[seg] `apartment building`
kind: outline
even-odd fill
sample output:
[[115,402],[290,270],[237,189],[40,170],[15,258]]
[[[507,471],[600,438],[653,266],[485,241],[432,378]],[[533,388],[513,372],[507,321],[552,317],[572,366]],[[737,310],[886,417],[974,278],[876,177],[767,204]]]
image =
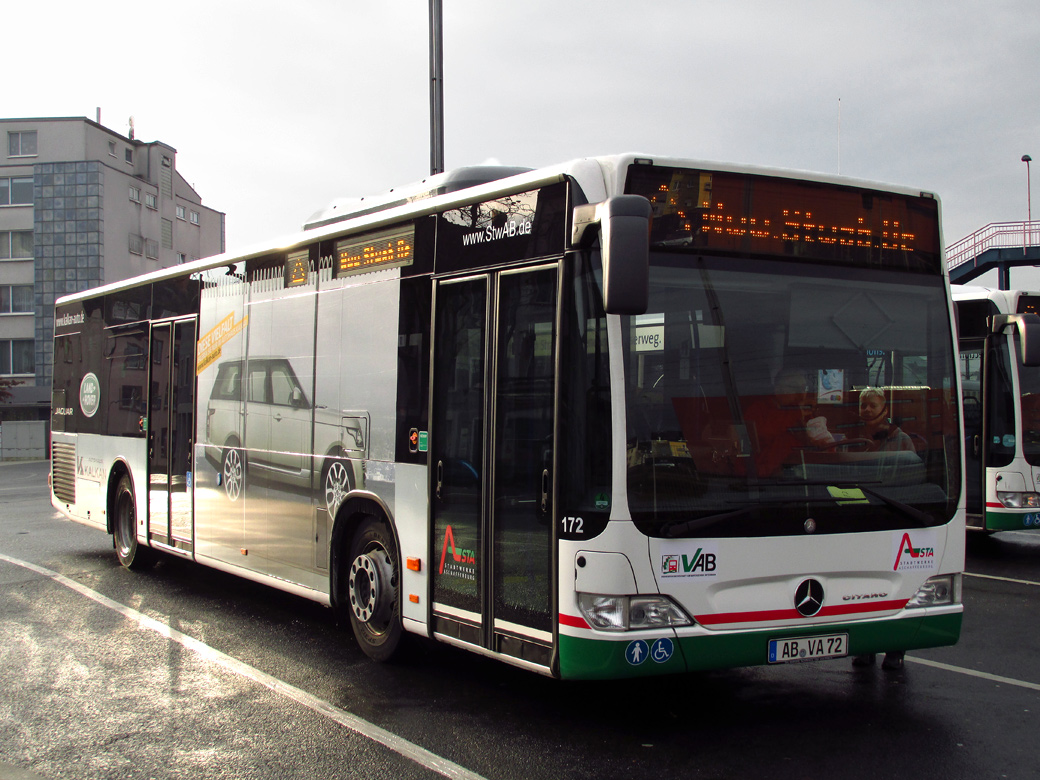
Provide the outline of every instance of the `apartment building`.
[[86,118],[0,119],[0,222],[0,380],[15,381],[9,401],[0,402],[0,420],[49,420],[54,300],[59,296],[222,252],[225,248],[225,214],[203,205],[199,195],[178,172],[176,149],[161,141],[143,142],[120,134]]

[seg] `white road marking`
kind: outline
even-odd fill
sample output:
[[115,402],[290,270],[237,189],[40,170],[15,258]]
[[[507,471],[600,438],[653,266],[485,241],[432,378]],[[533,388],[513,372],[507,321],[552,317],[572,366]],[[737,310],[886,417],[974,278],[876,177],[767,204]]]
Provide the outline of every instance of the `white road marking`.
[[451,780],[485,780],[482,776],[433,753],[407,740],[311,694],[263,672],[134,609],[113,600],[52,570],[0,553],[0,560],[31,570],[60,584],[136,622],[141,629],[152,630],[194,652],[201,657],[245,678],[252,680],[373,741]]
[[913,657],[906,655],[905,661],[975,677],[1004,684],[1040,691],[1040,684],[1024,681],[969,669],[921,658]]
[[1029,585],[1040,586],[1040,582],[997,576],[993,575],[979,574],[968,572],[964,572],[965,576],[1013,583]]

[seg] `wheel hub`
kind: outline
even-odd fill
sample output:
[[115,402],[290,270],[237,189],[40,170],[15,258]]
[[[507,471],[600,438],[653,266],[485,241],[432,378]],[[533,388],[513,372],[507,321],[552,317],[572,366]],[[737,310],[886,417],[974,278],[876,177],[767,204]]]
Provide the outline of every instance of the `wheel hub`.
[[349,576],[349,593],[351,608],[358,621],[362,623],[381,622],[389,616],[391,609],[390,600],[392,571],[385,553],[380,549],[363,554],[358,555],[352,563]]

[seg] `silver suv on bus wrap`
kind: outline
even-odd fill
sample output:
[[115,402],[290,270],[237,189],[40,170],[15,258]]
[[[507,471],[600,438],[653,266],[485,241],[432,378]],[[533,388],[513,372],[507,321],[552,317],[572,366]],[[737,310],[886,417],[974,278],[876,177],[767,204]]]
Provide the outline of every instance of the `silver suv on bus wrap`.
[[362,459],[366,458],[369,420],[366,412],[340,411],[312,405],[289,360],[282,357],[260,357],[227,361],[220,364],[207,407],[205,427],[207,443],[207,458],[219,471],[219,480],[229,501],[237,501],[245,488],[246,480],[273,483],[304,491],[320,490],[319,503],[333,516],[346,495],[358,484]]

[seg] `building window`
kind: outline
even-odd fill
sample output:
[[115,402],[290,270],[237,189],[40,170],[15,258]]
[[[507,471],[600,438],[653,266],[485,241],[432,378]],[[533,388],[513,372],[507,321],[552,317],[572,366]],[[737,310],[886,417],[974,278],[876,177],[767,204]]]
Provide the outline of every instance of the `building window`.
[[176,217],[181,220],[186,220],[186,210],[184,206],[178,205],[176,208]]
[[30,375],[35,372],[34,363],[34,342],[30,339],[23,339],[19,340],[0,340],[0,375]]
[[190,221],[192,224],[199,225],[200,221],[200,216],[199,212],[192,210],[190,213]]
[[20,260],[33,259],[34,253],[33,231],[0,231],[0,260]]
[[140,255],[143,253],[143,238],[139,235],[133,234],[129,234],[129,252],[133,254]]
[[116,157],[116,144],[113,140],[108,142],[109,153],[111,157]]
[[9,156],[13,157],[18,156],[37,156],[37,131],[8,132],[9,144]]
[[145,239],[145,256],[149,259],[157,260],[159,256],[159,251],[158,242],[153,239]]
[[150,193],[145,193],[145,204],[148,208],[155,209],[157,208],[157,195]]
[[127,164],[133,164],[133,150],[129,148],[125,148],[125,160]]
[[33,290],[33,285],[0,285],[0,314],[10,314],[33,313],[34,309]]
[[177,252],[177,260],[178,264],[182,264],[187,262],[187,257],[185,253]]
[[140,204],[141,198],[141,189],[135,186],[131,185],[129,187],[129,200]]
[[33,205],[33,177],[22,177],[0,178],[0,206],[11,205]]

